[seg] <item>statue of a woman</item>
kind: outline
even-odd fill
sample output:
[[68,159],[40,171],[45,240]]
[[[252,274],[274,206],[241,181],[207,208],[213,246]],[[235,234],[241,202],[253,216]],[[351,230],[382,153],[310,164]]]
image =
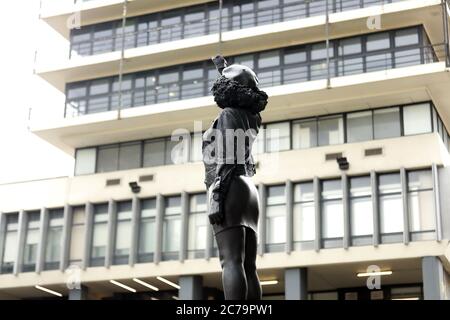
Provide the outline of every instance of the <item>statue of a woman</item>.
[[252,156],[252,146],[255,141],[261,125],[261,119],[260,112],[264,110],[268,99],[267,94],[258,88],[258,79],[255,73],[248,67],[236,64],[228,66],[226,61],[221,55],[212,59],[220,75],[211,89],[218,106],[223,109],[203,136],[203,159],[205,167],[205,183],[208,191],[209,209],[209,220],[212,225],[218,246],[222,270],[222,277],[225,299],[230,300],[254,300],[261,299],[261,289],[256,269],[257,241],[257,229],[259,212],[258,193],[256,188],[250,177],[255,174],[255,167]]

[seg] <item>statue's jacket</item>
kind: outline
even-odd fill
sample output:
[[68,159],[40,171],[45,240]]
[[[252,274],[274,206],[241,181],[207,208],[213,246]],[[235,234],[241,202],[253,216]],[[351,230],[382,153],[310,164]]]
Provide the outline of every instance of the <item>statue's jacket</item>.
[[221,77],[214,85],[212,89],[217,103],[223,110],[213,122],[208,130],[204,133],[202,146],[203,160],[205,167],[205,184],[210,193],[209,210],[209,215],[223,212],[225,199],[231,182],[234,176],[241,175],[252,177],[255,173],[255,166],[252,154],[252,147],[261,126],[261,117],[259,112],[263,110],[267,102],[267,95],[258,89],[253,89],[240,85],[234,81]]

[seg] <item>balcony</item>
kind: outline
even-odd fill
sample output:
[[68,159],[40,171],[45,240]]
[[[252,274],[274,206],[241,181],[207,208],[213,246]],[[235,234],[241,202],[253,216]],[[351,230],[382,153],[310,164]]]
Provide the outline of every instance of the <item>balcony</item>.
[[[153,29],[147,21],[143,31],[138,31],[132,21],[130,27],[136,28],[127,33],[125,44],[123,72],[127,73],[140,70],[153,69],[170,65],[202,60],[217,53],[219,37],[217,22],[201,20],[191,24],[171,25],[164,27],[158,26]],[[251,10],[250,25],[243,24],[245,15],[241,13],[233,20],[233,13],[224,23],[221,46],[222,52],[225,56],[253,51],[324,40],[326,36],[325,29],[325,16],[322,10],[317,9],[317,16],[314,11],[312,16],[303,15],[298,11],[293,10],[293,16],[282,16],[279,9],[270,8],[257,13]],[[331,13],[329,17],[329,38],[336,38],[360,33],[362,27],[367,29],[367,18],[382,15],[382,29],[385,30],[423,23],[432,43],[442,43],[443,38],[440,0],[419,1],[415,0],[402,1],[380,5],[376,2],[370,1],[374,6],[358,9],[353,6],[335,7],[334,11],[353,9],[353,10]],[[115,50],[121,48],[121,37],[114,36],[113,27],[110,36],[93,41],[94,35],[89,35],[88,39],[72,45],[74,52],[79,51],[81,55],[89,55],[97,51],[101,53],[90,56],[75,56],[59,61],[45,61],[45,54],[41,52],[36,67],[36,73],[64,92],[65,83],[92,78],[92,74],[99,77],[117,74],[121,53]]]

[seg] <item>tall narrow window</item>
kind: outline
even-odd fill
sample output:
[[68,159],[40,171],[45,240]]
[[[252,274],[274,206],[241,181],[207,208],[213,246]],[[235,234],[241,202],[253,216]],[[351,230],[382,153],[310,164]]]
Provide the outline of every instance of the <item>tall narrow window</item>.
[[283,251],[286,240],[286,204],[285,185],[279,186],[271,186],[267,188],[266,211],[266,252],[272,252]]
[[37,258],[37,249],[39,241],[40,214],[39,211],[35,211],[31,212],[26,212],[26,226],[25,245],[23,255],[23,261],[22,272],[28,272],[35,271]]
[[108,231],[107,233],[108,210],[108,204],[95,204],[94,207],[93,228],[92,233],[92,244],[90,260],[90,266],[103,266],[105,263],[105,259],[107,239]]
[[181,237],[181,196],[173,196],[165,198],[165,205],[163,227],[163,233],[162,260],[173,260],[178,259]]
[[51,270],[58,269],[60,263],[62,243],[62,233],[63,225],[64,209],[60,208],[58,209],[53,209],[49,210],[48,217],[48,228],[46,236],[45,251],[45,259],[44,270]]
[[131,228],[132,206],[132,201],[126,201],[117,203],[116,233],[115,235],[114,256],[113,264],[127,264],[129,260],[130,249],[131,241]]
[[204,257],[206,246],[207,223],[206,210],[206,194],[198,194],[190,196],[190,207],[188,223],[188,258],[200,258]]
[[372,111],[364,111],[362,112],[356,112],[347,114],[347,142],[352,143],[350,142],[355,142],[372,140],[373,138],[372,115]]
[[331,145],[344,143],[344,139],[343,120],[342,116],[332,116],[330,117],[323,117],[319,119],[318,126],[318,130],[319,146]]
[[18,247],[18,213],[11,213],[4,216],[6,222],[2,234],[4,235],[3,254],[1,268],[1,274],[12,273],[15,266]]
[[303,120],[297,121],[292,124],[293,138],[292,136],[293,149],[302,149],[309,148],[317,146],[317,122],[314,118],[310,120]]
[[408,203],[410,231],[412,240],[430,240],[434,238],[435,226],[435,218],[433,200],[433,187],[431,170],[427,169],[428,170],[421,170],[408,172]]
[[96,161],[96,148],[88,148],[84,149],[77,149],[76,154],[75,175],[91,174],[95,173]]
[[142,199],[141,202],[141,210],[140,215],[139,234],[138,257],[138,262],[148,262],[153,261],[153,258],[155,250],[155,241],[156,237],[155,233],[156,217],[156,199]]
[[387,174],[381,174],[378,178],[380,221],[381,240],[385,243],[402,241],[403,225],[403,209],[401,189],[400,174],[398,173],[391,173]]
[[315,238],[315,211],[314,200],[313,183],[311,182],[297,183],[294,188],[294,194],[293,233],[294,249],[313,249],[313,241]]
[[406,135],[418,134],[431,132],[431,126],[432,122],[431,117],[431,109],[429,103],[418,104],[409,106],[405,106],[403,109],[404,133]]
[[287,150],[290,148],[290,122],[284,122],[278,123],[270,124],[266,126],[266,152],[274,152],[278,151]]
[[322,204],[321,202],[322,210],[322,227],[323,247],[326,248],[342,246],[342,240],[344,232],[344,218],[342,198],[342,185],[340,179],[335,179],[331,180],[322,181]]
[[81,266],[84,254],[85,234],[85,206],[77,206],[72,208],[72,216],[71,227],[70,240],[69,261],[70,265],[77,265]]
[[372,243],[373,227],[373,216],[371,190],[370,176],[362,176],[360,177],[353,177],[349,179],[350,193],[350,217],[352,245],[364,245]]
[[374,114],[373,118],[374,124],[374,139],[382,139],[387,138],[398,137],[401,135],[400,116],[400,110],[397,106],[393,108],[385,108],[377,110],[374,110]]

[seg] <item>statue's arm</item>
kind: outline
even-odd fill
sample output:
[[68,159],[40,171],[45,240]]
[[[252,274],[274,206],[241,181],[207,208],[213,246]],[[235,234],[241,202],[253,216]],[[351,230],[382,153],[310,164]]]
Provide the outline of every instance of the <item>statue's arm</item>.
[[[212,193],[210,199],[210,210],[209,219],[212,224],[221,224],[225,216],[224,204],[235,167],[235,155],[234,136],[228,139],[226,137],[227,133],[233,136],[233,131],[237,129],[238,125],[235,117],[230,109],[224,109],[220,115],[217,122],[217,129],[220,133],[219,137],[220,141],[217,141],[216,148],[217,155],[216,159],[217,163],[216,168],[216,177],[213,183]],[[217,145],[221,143],[222,148]]]

